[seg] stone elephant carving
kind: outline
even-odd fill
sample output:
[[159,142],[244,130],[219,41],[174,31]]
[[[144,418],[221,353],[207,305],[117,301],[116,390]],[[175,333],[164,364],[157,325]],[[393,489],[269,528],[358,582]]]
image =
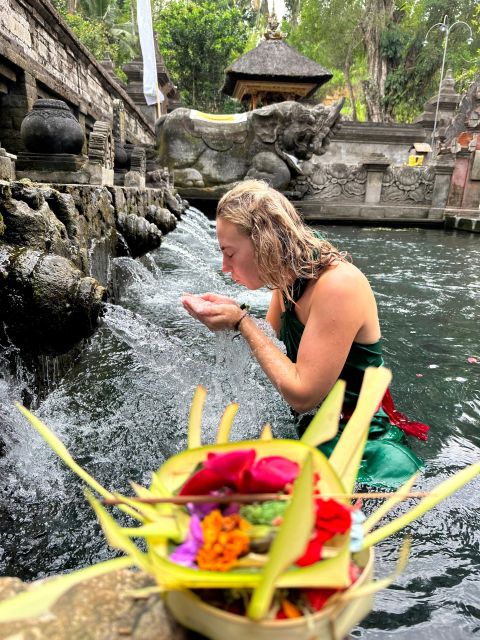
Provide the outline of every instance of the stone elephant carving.
[[225,191],[233,184],[247,177],[266,179],[276,188],[285,190],[292,179],[302,173],[301,163],[314,155],[324,154],[331,132],[337,125],[344,100],[331,107],[320,105],[311,107],[295,102],[288,101],[271,105],[246,113],[228,117],[203,114],[187,108],[179,108],[159,119],[156,124],[157,165],[168,167],[173,174],[175,186],[186,189],[199,188],[213,193]]

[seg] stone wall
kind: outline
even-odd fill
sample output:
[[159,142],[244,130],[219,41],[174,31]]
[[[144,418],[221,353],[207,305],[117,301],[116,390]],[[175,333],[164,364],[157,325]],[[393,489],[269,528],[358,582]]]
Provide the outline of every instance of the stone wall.
[[114,79],[77,39],[48,0],[0,0],[0,135],[1,145],[13,154],[23,150],[19,135],[21,121],[30,109],[37,98],[48,97],[63,99],[70,107],[84,128],[88,133],[96,120],[112,121],[112,100],[121,99],[125,107],[126,131],[128,141],[134,144],[154,144],[154,133],[152,125],[133,101],[121,84]]
[[417,125],[408,125],[377,123],[356,123],[344,121],[333,138],[329,147],[322,157],[322,161],[326,163],[334,163],[338,162],[350,164],[362,163],[365,158],[373,154],[382,154],[389,158],[391,165],[400,165],[408,162],[409,153],[413,144],[428,141],[430,137],[429,131]]
[[[140,256],[160,245],[164,234],[172,230],[185,207],[168,188],[148,189],[75,185],[40,185],[27,182],[0,182],[0,344],[11,341],[27,355],[40,356],[66,353],[95,330],[104,299],[112,298],[111,259],[119,255]],[[163,205],[169,206],[173,213]]]

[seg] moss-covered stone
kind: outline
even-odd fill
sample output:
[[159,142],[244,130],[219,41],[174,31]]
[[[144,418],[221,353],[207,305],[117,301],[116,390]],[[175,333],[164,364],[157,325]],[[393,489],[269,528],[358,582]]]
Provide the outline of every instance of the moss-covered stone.
[[[153,586],[153,580],[144,573],[122,570],[114,573],[93,579],[72,589],[59,599],[51,609],[51,615],[14,623],[0,624],[0,638],[10,638],[44,640],[111,640],[123,638],[127,640],[185,640],[187,636],[185,631],[174,621],[166,609],[159,594],[136,599],[133,594],[134,590]],[[6,599],[18,593],[34,588],[36,583],[26,584],[15,578],[0,578],[0,599]]]

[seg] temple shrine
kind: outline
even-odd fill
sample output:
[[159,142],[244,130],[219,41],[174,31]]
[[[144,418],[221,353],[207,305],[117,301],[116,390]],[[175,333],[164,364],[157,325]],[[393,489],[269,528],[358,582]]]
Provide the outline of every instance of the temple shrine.
[[276,15],[272,12],[269,18],[265,39],[255,48],[238,58],[225,71],[226,76],[222,92],[238,100],[249,110],[287,100],[302,101],[312,96],[316,90],[332,78],[332,73],[312,60],[302,55],[284,41]]

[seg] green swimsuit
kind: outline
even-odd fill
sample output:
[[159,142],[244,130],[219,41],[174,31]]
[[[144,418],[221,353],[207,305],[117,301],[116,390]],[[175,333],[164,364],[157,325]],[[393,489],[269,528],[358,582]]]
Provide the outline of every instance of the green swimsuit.
[[[358,482],[380,487],[395,488],[402,484],[425,465],[405,444],[405,435],[400,428],[392,424],[384,410],[380,408],[373,416],[358,478]],[[344,427],[348,417],[355,408],[365,369],[370,366],[378,367],[384,364],[380,340],[373,344],[366,345],[354,342],[351,348],[339,378],[345,380],[347,385],[342,414],[346,417],[341,421],[340,430]],[[293,303],[286,303],[286,311],[282,314],[279,338],[285,344],[288,356],[292,362],[296,362],[299,345],[305,327],[296,316]],[[296,414],[299,433],[303,433],[311,420],[311,415],[300,416]],[[320,450],[328,457],[333,450],[339,437],[339,436],[320,446]]]

